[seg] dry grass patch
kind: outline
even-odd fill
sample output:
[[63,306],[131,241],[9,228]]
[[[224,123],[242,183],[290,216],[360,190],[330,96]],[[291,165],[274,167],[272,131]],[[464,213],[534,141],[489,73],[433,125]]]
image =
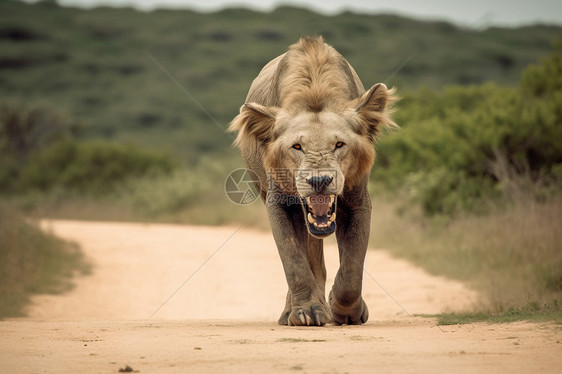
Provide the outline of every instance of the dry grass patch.
[[429,218],[417,213],[397,214],[394,205],[378,201],[374,203],[372,243],[375,247],[384,247],[397,256],[406,258],[423,267],[431,273],[445,276],[463,281],[484,295],[481,305],[475,306],[474,312],[498,314],[520,310],[528,312],[545,310],[560,314],[559,300],[562,300],[562,197],[556,196],[539,203],[533,198],[523,198],[504,208],[495,208],[487,215],[460,215],[454,218],[435,217]]

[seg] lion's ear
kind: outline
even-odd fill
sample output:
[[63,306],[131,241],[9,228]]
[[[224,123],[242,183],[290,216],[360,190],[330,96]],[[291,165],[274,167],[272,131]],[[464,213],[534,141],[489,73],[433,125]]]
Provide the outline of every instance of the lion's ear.
[[367,135],[373,139],[377,138],[383,128],[390,129],[398,127],[390,117],[392,105],[398,99],[395,95],[395,89],[388,89],[382,82],[372,87],[359,98],[354,101],[355,106],[355,110],[359,117],[359,130],[361,134]]
[[249,140],[255,140],[259,142],[266,142],[271,138],[276,117],[279,109],[274,107],[266,107],[256,103],[246,103],[240,109],[240,113],[231,123],[229,127],[229,131],[238,131],[238,135],[235,143],[239,145]]

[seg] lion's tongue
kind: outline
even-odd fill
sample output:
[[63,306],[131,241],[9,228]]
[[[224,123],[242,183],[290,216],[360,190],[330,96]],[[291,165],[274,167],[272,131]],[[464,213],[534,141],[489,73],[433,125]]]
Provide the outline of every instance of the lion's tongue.
[[328,195],[325,195],[311,201],[310,204],[309,203],[312,213],[316,216],[327,216],[330,210],[331,206],[331,204],[330,199]]

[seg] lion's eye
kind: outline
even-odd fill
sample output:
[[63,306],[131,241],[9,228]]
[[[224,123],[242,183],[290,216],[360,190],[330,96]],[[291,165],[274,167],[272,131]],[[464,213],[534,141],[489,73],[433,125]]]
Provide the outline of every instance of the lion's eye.
[[302,150],[302,146],[301,145],[297,143],[298,144],[295,144],[291,147],[298,150]]
[[340,141],[341,142],[337,142],[335,147],[337,148],[335,149],[340,148],[344,145],[344,143]]

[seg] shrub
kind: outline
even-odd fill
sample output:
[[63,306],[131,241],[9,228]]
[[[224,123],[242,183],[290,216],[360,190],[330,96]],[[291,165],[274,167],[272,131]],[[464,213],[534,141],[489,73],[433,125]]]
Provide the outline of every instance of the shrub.
[[383,139],[379,147],[379,162],[373,174],[374,178],[394,187],[402,185],[407,187],[413,199],[420,202],[427,213],[452,213],[460,208],[478,207],[483,197],[497,195],[498,190],[509,196],[513,180],[528,181],[527,185],[559,183],[559,172],[562,161],[562,56],[557,52],[537,65],[529,67],[524,73],[521,85],[517,88],[500,87],[494,84],[464,87],[456,86],[446,88],[440,92],[423,91],[405,95],[401,108],[397,113],[397,122],[403,126],[402,130]]
[[13,191],[18,185],[19,172],[27,163],[31,154],[40,150],[57,141],[71,137],[77,132],[78,125],[67,118],[58,114],[46,107],[38,106],[25,106],[15,103],[0,105],[0,156],[2,160],[0,167],[0,191]]
[[70,191],[98,195],[114,191],[118,185],[129,178],[138,177],[171,172],[175,164],[166,156],[159,153],[142,149],[132,145],[122,145],[99,141],[78,142],[74,141],[61,141],[54,144],[33,155],[20,173],[20,185],[23,190],[37,189],[44,191],[54,187],[61,187]]
[[170,173],[175,166],[174,162],[166,155],[132,145],[126,145],[101,141],[80,141],[75,137],[78,127],[75,122],[60,115],[48,108],[33,106],[25,107],[18,104],[0,106],[0,156],[2,160],[0,167],[0,192],[13,194],[34,191],[47,192],[54,188],[62,188],[68,191],[97,195],[114,191],[117,185],[129,178],[145,176],[161,173]]

